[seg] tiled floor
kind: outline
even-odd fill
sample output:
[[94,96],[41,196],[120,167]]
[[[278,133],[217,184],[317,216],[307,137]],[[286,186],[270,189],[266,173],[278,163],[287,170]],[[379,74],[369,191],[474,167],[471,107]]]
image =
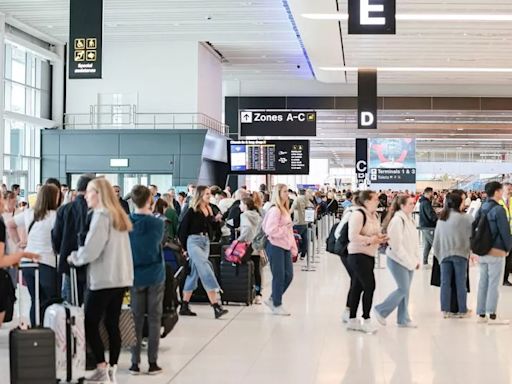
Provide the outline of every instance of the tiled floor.
[[[476,320],[443,320],[439,312],[439,290],[429,286],[430,271],[416,272],[412,290],[411,314],[420,327],[416,329],[398,329],[394,324],[394,316],[388,320],[388,326],[375,335],[347,332],[342,325],[340,317],[348,284],[347,276],[338,258],[324,253],[316,272],[302,272],[299,265],[295,266],[295,279],[285,298],[286,307],[294,314],[288,318],[272,317],[263,306],[241,307],[229,307],[230,312],[225,320],[215,320],[209,307],[194,305],[193,309],[200,313],[198,318],[182,318],[174,332],[161,342],[160,364],[165,368],[165,374],[155,377],[142,376],[132,377],[127,374],[129,354],[124,351],[120,363],[119,384],[194,384],[198,383],[225,384],[273,384],[333,384],[337,383],[356,384],[384,383],[403,384],[413,383],[460,384],[489,382],[495,384],[512,383],[512,327],[491,327],[476,324]],[[8,383],[8,351],[7,340],[8,330],[6,326],[0,332],[0,384]],[[377,282],[376,302],[381,301],[394,286],[388,270],[376,270]],[[500,300],[501,315],[512,319],[512,288],[503,288]],[[470,308],[476,308],[477,267],[471,267],[471,280]]]

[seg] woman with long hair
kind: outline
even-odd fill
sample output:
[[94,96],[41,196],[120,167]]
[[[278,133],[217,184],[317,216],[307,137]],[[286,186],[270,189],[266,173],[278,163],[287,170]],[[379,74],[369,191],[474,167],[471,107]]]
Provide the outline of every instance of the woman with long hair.
[[[13,221],[9,223],[10,233],[19,233],[26,242],[25,251],[35,253],[40,255],[39,266],[39,281],[40,303],[42,304],[57,297],[60,289],[60,277],[57,272],[57,257],[52,248],[51,233],[56,220],[56,211],[58,207],[60,196],[60,191],[56,186],[49,184],[45,184],[40,189],[33,209],[28,209],[15,216]],[[27,269],[24,275],[32,301],[30,313],[31,326],[40,325],[35,323],[35,269]]]
[[[376,325],[371,322],[370,315],[375,287],[375,278],[374,274],[375,258],[377,250],[380,244],[386,241],[387,237],[381,233],[380,222],[377,215],[377,209],[379,202],[377,192],[368,191],[361,191],[356,200],[356,205],[360,206],[351,215],[349,220],[348,235],[349,239],[348,250],[348,261],[353,273],[351,284],[349,303],[350,313],[350,318],[347,327],[348,330],[362,331],[366,333],[375,333],[377,329]],[[362,295],[363,317],[363,324],[357,318],[357,312],[362,293]]]
[[210,244],[210,239],[219,225],[222,219],[222,213],[218,213],[215,217],[210,203],[211,192],[207,186],[196,186],[193,198],[188,209],[185,213],[178,230],[181,243],[188,255],[191,268],[191,272],[186,279],[183,291],[183,299],[180,311],[180,315],[187,316],[196,316],[196,313],[192,312],[189,305],[193,292],[197,287],[199,278],[207,293],[210,303],[214,311],[215,318],[219,318],[228,313],[219,303],[218,293],[221,289],[214,272],[213,266],[209,260]]
[[[121,348],[121,338],[119,326],[119,322],[123,300],[126,290],[133,285],[134,273],[129,233],[132,229],[132,223],[122,207],[111,184],[105,178],[97,178],[90,181],[87,187],[86,196],[88,207],[93,210],[90,228],[83,245],[76,251],[72,252],[68,259],[70,263],[76,266],[88,265],[87,273],[89,288],[85,303],[85,327],[86,339],[92,350],[97,366],[96,370],[88,380],[94,382],[116,382],[117,366]],[[105,347],[100,336],[99,326],[103,317],[109,340],[109,364],[107,364],[104,355]]]
[[410,319],[408,308],[410,287],[412,282],[413,274],[414,270],[419,268],[420,253],[418,232],[415,221],[412,216],[414,210],[415,204],[414,198],[409,195],[398,195],[394,200],[391,208],[383,224],[383,230],[386,231],[389,238],[386,251],[388,267],[397,285],[397,289],[390,294],[383,302],[374,308],[374,315],[381,325],[385,325],[387,317],[398,307],[397,322],[399,327],[410,328],[416,328],[416,324]]
[[293,224],[290,213],[288,187],[284,184],[276,184],[272,196],[272,204],[266,214],[262,224],[262,228],[268,239],[265,250],[268,257],[273,278],[272,283],[272,295],[265,303],[272,311],[275,315],[286,316],[291,314],[282,306],[282,297],[290,285],[293,279],[293,271],[292,256],[297,256],[298,251],[293,232]]
[[435,231],[433,246],[435,256],[439,261],[441,272],[441,309],[445,318],[451,317],[451,302],[453,286],[452,282],[454,279],[458,308],[458,312],[455,317],[469,317],[471,314],[467,307],[467,289],[466,284],[468,269],[468,262],[471,252],[470,238],[472,231],[472,216],[464,213],[465,205],[465,192],[458,190],[454,190],[446,195],[444,207],[440,215]]

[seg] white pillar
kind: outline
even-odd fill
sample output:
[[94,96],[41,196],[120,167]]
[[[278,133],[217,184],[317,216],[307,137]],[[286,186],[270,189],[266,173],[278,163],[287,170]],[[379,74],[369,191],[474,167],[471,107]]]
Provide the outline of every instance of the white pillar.
[[60,126],[63,125],[64,119],[64,64],[66,59],[64,55],[65,50],[63,45],[59,44],[60,45],[56,45],[54,50],[61,60],[52,62],[53,75],[52,80],[52,114],[51,119],[55,122]]
[[4,170],[4,149],[5,127],[4,113],[5,109],[5,44],[5,15],[0,12],[0,182],[3,178]]

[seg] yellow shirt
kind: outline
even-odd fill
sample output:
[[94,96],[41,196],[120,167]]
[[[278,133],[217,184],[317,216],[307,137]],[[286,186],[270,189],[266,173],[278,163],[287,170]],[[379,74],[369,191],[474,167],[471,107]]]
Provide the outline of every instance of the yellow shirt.
[[503,199],[499,201],[499,203],[505,210],[511,231],[512,234],[512,198],[509,198],[508,201],[508,206],[507,204]]

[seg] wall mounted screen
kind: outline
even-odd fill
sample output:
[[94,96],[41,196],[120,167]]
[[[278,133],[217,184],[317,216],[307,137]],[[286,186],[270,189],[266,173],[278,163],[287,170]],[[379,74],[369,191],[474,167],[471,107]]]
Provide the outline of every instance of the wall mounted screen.
[[372,138],[369,141],[369,152],[370,158],[369,165],[370,183],[403,183],[407,184],[416,182],[416,146],[415,139],[409,138],[392,139]]

